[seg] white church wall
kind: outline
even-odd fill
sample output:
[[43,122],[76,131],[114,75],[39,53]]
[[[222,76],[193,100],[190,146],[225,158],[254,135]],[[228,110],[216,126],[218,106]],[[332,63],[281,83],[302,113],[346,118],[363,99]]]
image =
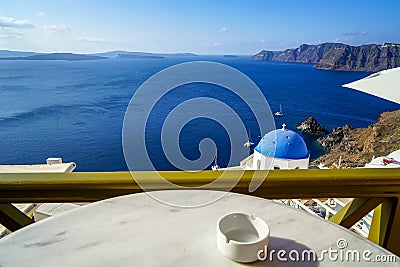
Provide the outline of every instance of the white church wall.
[[280,169],[307,169],[309,164],[309,158],[296,160],[288,160],[276,158],[268,157],[256,151],[254,151],[253,164],[252,169],[255,170],[259,170]]

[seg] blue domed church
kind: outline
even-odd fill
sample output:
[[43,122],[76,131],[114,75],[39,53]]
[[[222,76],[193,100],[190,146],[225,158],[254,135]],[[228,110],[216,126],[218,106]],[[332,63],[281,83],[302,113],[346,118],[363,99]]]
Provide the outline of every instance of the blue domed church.
[[302,137],[294,131],[286,129],[286,125],[284,123],[281,129],[277,129],[266,134],[260,141],[254,149],[254,153],[242,161],[240,165],[243,169],[250,170],[259,170],[282,169],[308,169],[310,154]]

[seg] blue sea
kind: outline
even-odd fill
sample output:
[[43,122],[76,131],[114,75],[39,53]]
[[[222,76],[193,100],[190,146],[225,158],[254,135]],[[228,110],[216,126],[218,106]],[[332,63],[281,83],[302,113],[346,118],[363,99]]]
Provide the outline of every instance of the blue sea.
[[[295,126],[306,118],[311,116],[330,131],[335,127],[348,124],[354,127],[365,127],[375,122],[382,112],[400,109],[400,105],[340,86],[366,76],[370,73],[350,72],[339,72],[315,70],[312,65],[272,62],[252,61],[242,57],[228,58],[221,56],[194,56],[192,57],[170,57],[158,59],[111,59],[95,61],[0,61],[0,164],[31,164],[44,163],[48,157],[62,157],[64,162],[73,161],[77,163],[77,171],[120,171],[127,170],[122,147],[122,128],[125,112],[134,93],[147,79],[159,71],[179,63],[202,60],[222,63],[237,69],[247,75],[260,89],[270,105],[272,112],[279,110],[279,104],[283,107],[284,116],[275,120],[276,127],[280,128],[284,122],[289,129],[295,130]],[[233,108],[250,131],[252,139],[257,143],[263,134],[257,126],[253,116],[244,103],[228,92],[209,84],[193,84],[170,95],[159,103],[159,113],[150,117],[146,131],[146,145],[152,156],[152,161],[158,170],[172,170],[177,169],[165,158],[160,141],[160,128],[171,110],[179,102],[186,101],[192,97],[216,97],[225,100],[227,104]],[[199,119],[191,121],[182,131],[179,139],[181,152],[189,159],[194,160],[200,156],[199,143],[205,138],[213,139],[218,149],[218,166],[226,166],[230,158],[229,136],[211,120]],[[312,136],[304,136],[313,159],[325,153]]]

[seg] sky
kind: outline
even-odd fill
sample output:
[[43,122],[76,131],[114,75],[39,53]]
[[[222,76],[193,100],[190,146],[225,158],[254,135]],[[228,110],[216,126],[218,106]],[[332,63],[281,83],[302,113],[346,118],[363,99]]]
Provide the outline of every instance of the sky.
[[340,42],[353,45],[374,43],[381,44],[385,42],[400,43],[400,21],[399,16],[400,0],[306,0],[302,1],[292,0],[166,0],[153,1],[145,0],[1,0],[0,9],[0,49],[20,51],[92,53],[117,50],[170,53],[179,52],[188,52],[200,54],[239,54],[248,55],[255,54],[261,50],[282,50],[296,47],[304,43],[315,44],[326,42]]

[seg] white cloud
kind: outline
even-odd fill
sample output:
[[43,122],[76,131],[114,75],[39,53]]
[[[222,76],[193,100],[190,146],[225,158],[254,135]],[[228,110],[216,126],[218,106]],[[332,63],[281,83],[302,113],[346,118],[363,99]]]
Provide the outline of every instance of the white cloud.
[[105,43],[109,41],[106,39],[91,37],[87,37],[88,36],[84,37],[81,37],[76,40],[83,42],[98,43]]
[[0,27],[20,28],[30,28],[34,27],[34,25],[26,20],[17,20],[13,18],[8,18],[0,16]]
[[38,12],[37,15],[40,16],[45,16],[45,13],[43,12]]
[[20,38],[23,34],[22,32],[12,29],[4,28],[0,28],[0,38]]
[[343,34],[343,35],[348,36],[364,36],[368,34],[369,33],[365,30],[364,30],[360,32],[348,32]]
[[368,32],[365,30],[358,32],[351,32],[343,33],[342,36],[336,38],[335,41],[335,42],[339,42],[348,44],[353,45],[359,45],[371,42]]
[[42,26],[43,29],[49,33],[53,34],[58,33],[64,33],[70,31],[70,29],[69,27],[65,25],[61,25],[51,24],[50,25],[46,24]]
[[111,42],[114,44],[121,45],[125,44],[129,44],[129,41],[127,40],[120,40],[118,41],[119,40]]
[[228,32],[228,28],[226,27],[221,27],[219,31],[219,32],[223,33]]
[[213,44],[214,47],[218,47],[222,45],[222,43],[218,42],[214,43]]

